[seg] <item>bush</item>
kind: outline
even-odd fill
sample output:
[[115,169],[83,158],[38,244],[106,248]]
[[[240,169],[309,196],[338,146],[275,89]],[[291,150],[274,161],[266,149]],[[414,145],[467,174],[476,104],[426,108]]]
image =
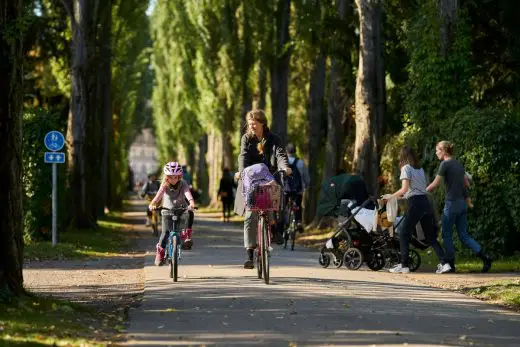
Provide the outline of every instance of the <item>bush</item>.
[[[29,109],[24,111],[23,122],[23,175],[22,180],[24,195],[24,237],[26,240],[35,239],[51,239],[52,217],[52,165],[44,163],[44,154],[47,150],[43,142],[46,132],[53,130],[59,130],[63,131],[63,125],[60,125],[59,115],[42,109]],[[64,199],[65,165],[58,165],[58,218],[63,216]]]
[[[475,208],[469,212],[469,226],[471,235],[487,250],[491,250],[496,255],[511,255],[520,250],[520,119],[513,114],[501,109],[492,108],[481,110],[470,108],[464,108],[448,119],[439,124],[440,134],[433,134],[414,125],[406,125],[401,133],[389,139],[383,150],[381,162],[382,173],[387,183],[384,192],[394,192],[400,187],[398,162],[399,150],[405,144],[417,149],[424,169],[431,182],[434,177],[440,164],[434,153],[435,144],[440,140],[448,140],[455,143],[455,156],[462,162],[466,169],[473,177],[471,196],[474,202]],[[436,189],[435,194],[439,209],[443,208],[444,189]]]
[[473,182],[471,195],[474,201],[475,207],[470,213],[469,222],[472,235],[485,247],[506,256],[520,250],[520,122],[515,115],[502,109],[492,108],[477,110],[470,108],[464,108],[453,117],[445,121],[441,129],[443,137],[454,142],[457,156],[464,164],[467,172],[471,173],[473,177]]

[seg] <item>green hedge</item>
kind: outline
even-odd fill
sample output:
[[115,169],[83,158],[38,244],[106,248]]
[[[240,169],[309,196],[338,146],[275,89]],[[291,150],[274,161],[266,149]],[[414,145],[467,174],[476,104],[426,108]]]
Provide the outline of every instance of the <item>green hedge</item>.
[[[491,108],[480,110],[466,107],[436,126],[440,130],[440,134],[433,134],[426,129],[421,129],[413,125],[407,125],[401,133],[389,139],[384,148],[381,161],[382,174],[387,182],[384,192],[392,192],[400,188],[398,162],[399,150],[405,143],[417,149],[424,168],[431,182],[435,176],[439,163],[435,155],[435,144],[441,140],[448,140],[455,143],[455,155],[464,165],[466,169],[473,177],[473,182],[471,194],[475,207],[469,211],[469,221],[470,233],[486,250],[490,250],[495,256],[516,254],[520,249],[520,121],[518,116],[503,109]],[[444,192],[443,188],[435,190],[438,209],[443,208]]]
[[[44,138],[46,133],[52,130],[58,130],[64,133],[65,127],[61,124],[58,113],[51,113],[43,109],[26,109],[23,118],[23,174],[22,181],[24,193],[24,237],[27,241],[34,239],[51,239],[52,209],[52,165],[44,163],[44,154],[47,150],[44,144]],[[58,167],[58,225],[64,216],[65,178],[65,165],[61,163]]]
[[471,233],[485,247],[504,255],[509,255],[520,250],[520,122],[515,114],[498,108],[491,108],[480,110],[465,108],[446,121],[441,129],[443,138],[448,139],[454,142],[457,157],[464,163],[466,171],[473,175],[472,196],[475,207],[470,213],[469,220]]

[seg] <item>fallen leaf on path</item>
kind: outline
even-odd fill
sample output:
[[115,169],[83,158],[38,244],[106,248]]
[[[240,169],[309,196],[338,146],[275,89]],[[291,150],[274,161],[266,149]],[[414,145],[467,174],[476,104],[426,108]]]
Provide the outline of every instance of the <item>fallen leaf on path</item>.
[[178,310],[174,308],[169,308],[165,310],[167,311],[165,312],[175,312]]

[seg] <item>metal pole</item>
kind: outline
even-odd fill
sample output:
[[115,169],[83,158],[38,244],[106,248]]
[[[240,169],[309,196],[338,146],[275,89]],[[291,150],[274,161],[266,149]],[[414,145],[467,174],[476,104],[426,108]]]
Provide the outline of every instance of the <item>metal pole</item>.
[[57,164],[53,162],[52,167],[52,245],[55,246],[57,242]]

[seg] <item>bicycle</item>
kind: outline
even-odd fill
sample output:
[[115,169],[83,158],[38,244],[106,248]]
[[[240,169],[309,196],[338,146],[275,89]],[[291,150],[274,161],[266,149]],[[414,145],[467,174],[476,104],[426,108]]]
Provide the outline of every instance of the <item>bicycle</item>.
[[260,185],[255,187],[252,192],[253,206],[250,211],[257,211],[259,215],[257,234],[257,247],[255,253],[255,262],[257,266],[257,274],[259,279],[264,279],[265,284],[269,284],[270,276],[270,264],[269,266],[271,247],[271,227],[269,221],[269,212],[277,211],[280,209],[282,196],[282,188],[277,184],[270,185]]
[[287,205],[285,210],[288,211],[288,218],[284,222],[284,248],[286,250],[289,238],[291,239],[291,251],[293,251],[295,244],[296,232],[298,228],[296,221],[296,213],[299,209],[298,205],[297,205],[293,195],[289,193],[287,197],[288,199]]
[[[157,236],[160,234],[158,233],[159,227],[160,219],[158,210],[154,209],[150,212],[152,212],[151,219],[150,217],[150,222],[152,230],[152,234],[153,236]],[[146,197],[149,203],[152,201],[157,192],[151,192],[146,194]]]
[[187,211],[192,210],[187,206],[184,205],[180,207],[175,207],[171,209],[162,207],[153,210],[163,210],[167,211],[171,213],[171,217],[173,222],[172,229],[168,231],[168,240],[166,248],[166,252],[164,262],[167,262],[169,266],[169,276],[173,279],[173,283],[178,281],[178,265],[180,260],[182,256],[182,247],[183,241],[181,237],[181,233],[182,231],[179,227],[179,220],[182,215]]

